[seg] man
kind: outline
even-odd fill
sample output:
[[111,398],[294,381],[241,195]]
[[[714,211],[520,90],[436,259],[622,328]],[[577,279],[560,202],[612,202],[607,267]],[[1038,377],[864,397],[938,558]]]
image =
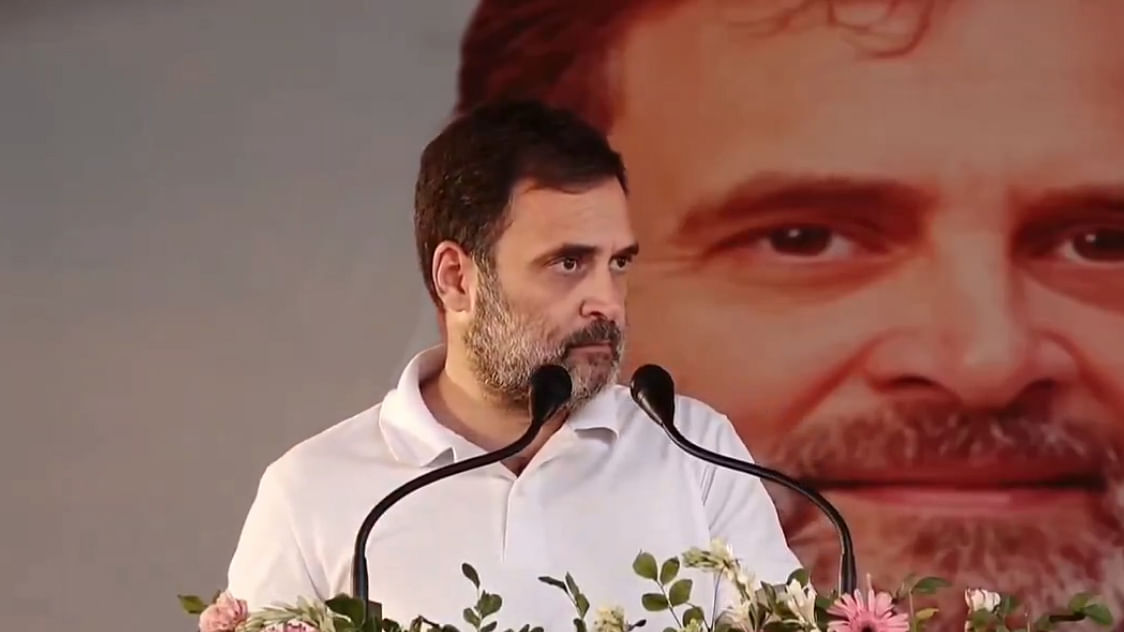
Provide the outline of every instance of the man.
[[[705,465],[677,450],[616,383],[624,341],[626,280],[638,248],[628,221],[625,169],[603,136],[572,115],[527,101],[485,106],[453,121],[424,151],[416,190],[415,223],[419,260],[427,287],[440,314],[445,344],[417,355],[382,403],[298,445],[266,469],[229,569],[229,591],[253,607],[349,592],[353,536],[369,509],[394,488],[428,470],[510,444],[527,427],[529,378],[539,365],[561,363],[573,378],[570,406],[549,423],[530,448],[507,463],[470,472],[419,491],[391,509],[373,529],[368,550],[372,598],[383,603],[386,615],[405,623],[418,614],[443,623],[460,624],[462,609],[475,603],[476,591],[461,574],[462,561],[477,567],[486,589],[504,598],[502,626],[539,625],[555,630],[571,628],[575,611],[565,596],[536,578],[571,573],[594,605],[621,606],[641,618],[640,596],[654,588],[634,574],[631,561],[642,548],[662,559],[722,537],[760,579],[780,583],[797,567],[766,490],[757,481]],[[712,450],[750,458],[728,420],[695,400],[679,398],[676,424]],[[696,577],[694,602],[712,614],[727,601],[713,586]]]
[[[1118,461],[1124,428],[1124,106],[1124,3],[1115,0],[938,1],[635,0],[628,2],[483,0],[465,34],[460,81],[460,108],[510,96],[532,96],[573,107],[607,132],[630,170],[632,223],[646,251],[632,278],[630,343],[626,367],[654,361],[670,369],[684,391],[729,412],[742,438],[761,460],[816,484],[837,503],[855,532],[860,569],[889,589],[911,571],[1017,592],[1039,613],[1080,588],[1099,592],[1116,613],[1124,612],[1124,537]],[[836,575],[836,538],[807,504],[778,493],[781,515],[792,545],[823,588]],[[951,592],[949,629],[959,629],[960,596]]]

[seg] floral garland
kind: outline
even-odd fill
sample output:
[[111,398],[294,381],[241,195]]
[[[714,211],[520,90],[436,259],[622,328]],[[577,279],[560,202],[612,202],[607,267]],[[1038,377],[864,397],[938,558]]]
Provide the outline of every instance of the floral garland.
[[[653,590],[640,596],[645,612],[667,612],[676,625],[664,628],[665,632],[919,632],[939,614],[936,608],[914,608],[915,597],[934,594],[950,584],[939,578],[908,579],[893,593],[878,591],[869,583],[866,591],[857,590],[852,594],[817,595],[805,570],[796,571],[785,584],[764,584],[743,571],[739,560],[724,542],[715,539],[707,550],[695,547],[660,563],[650,554],[642,551],[633,562],[634,573],[654,584]],[[278,605],[251,612],[245,602],[226,592],[218,592],[208,603],[194,595],[179,595],[181,606],[187,613],[198,616],[199,632],[462,632],[458,627],[417,616],[406,626],[381,616],[381,607],[376,603],[367,604],[371,615],[362,625],[364,604],[344,594],[322,602],[300,598],[295,605]],[[1050,632],[1058,624],[1088,620],[1107,628],[1114,622],[1110,611],[1086,592],[1073,596],[1065,608],[1032,619],[1013,596],[979,589],[965,591],[968,614],[964,624],[965,632]],[[588,623],[590,602],[569,573],[562,578],[542,577],[538,580],[561,590],[575,607],[574,632],[627,632],[646,625],[646,620],[631,621],[620,606],[602,607],[593,612],[592,624]],[[692,579],[678,577],[681,567],[702,570],[734,585],[739,602],[708,622],[702,608],[691,603]],[[503,606],[502,596],[485,591],[475,568],[463,563],[461,571],[477,590],[476,603],[463,611],[464,623],[474,632],[495,632],[499,626],[495,618]],[[544,632],[543,628],[524,625],[520,629],[508,628],[503,632]]]

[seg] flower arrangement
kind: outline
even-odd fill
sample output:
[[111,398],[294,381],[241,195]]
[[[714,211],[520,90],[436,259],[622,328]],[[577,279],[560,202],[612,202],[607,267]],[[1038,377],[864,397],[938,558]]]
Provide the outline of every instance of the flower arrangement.
[[[915,608],[919,597],[933,594],[950,585],[939,577],[909,578],[893,593],[876,590],[872,585],[851,594],[817,594],[806,571],[795,571],[785,584],[764,584],[742,570],[740,563],[726,544],[717,539],[706,549],[694,547],[661,563],[652,555],[643,551],[633,561],[633,572],[653,585],[652,591],[642,594],[640,604],[647,613],[665,613],[670,624],[662,632],[921,632],[938,614],[937,608]],[[179,595],[183,610],[199,617],[199,632],[462,632],[457,626],[417,616],[405,626],[381,615],[381,607],[375,602],[366,605],[370,614],[364,622],[364,603],[343,594],[323,602],[301,599],[294,605],[278,605],[251,612],[244,602],[225,592],[218,592],[207,602],[195,595]],[[1114,621],[1108,609],[1087,593],[1076,594],[1064,608],[1032,618],[1013,596],[972,588],[964,593],[968,610],[964,632],[1050,632],[1060,623],[1090,621],[1106,628]],[[591,603],[570,574],[560,578],[540,576],[539,581],[561,590],[575,607],[574,632],[631,632],[647,624],[646,619],[630,620],[621,606],[600,607],[590,615]],[[679,575],[681,568],[699,569],[735,586],[738,602],[708,622],[702,608],[691,602],[692,580]],[[496,617],[504,604],[501,596],[485,590],[474,567],[462,563],[461,572],[476,590],[476,604],[463,610],[464,622],[472,632],[495,632],[499,624]],[[520,629],[508,628],[503,632],[544,632],[543,628],[524,625]]]

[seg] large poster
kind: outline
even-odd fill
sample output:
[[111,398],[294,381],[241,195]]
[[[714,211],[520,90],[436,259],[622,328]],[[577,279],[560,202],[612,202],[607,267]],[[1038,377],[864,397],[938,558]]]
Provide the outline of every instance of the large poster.
[[[1124,106],[1124,4],[1116,0],[927,1],[807,0],[482,0],[464,34],[458,81],[460,110],[497,97],[528,96],[572,107],[603,128],[627,160],[634,226],[643,250],[630,289],[629,368],[651,361],[670,369],[681,389],[729,415],[756,458],[812,483],[837,503],[855,531],[861,573],[892,587],[909,572],[938,574],[964,586],[983,585],[1016,592],[1039,612],[1083,585],[1101,592],[1116,613],[1124,609],[1124,558],[1119,466],[1124,405]],[[839,557],[836,535],[810,504],[773,488],[793,547],[823,585],[834,585]]]

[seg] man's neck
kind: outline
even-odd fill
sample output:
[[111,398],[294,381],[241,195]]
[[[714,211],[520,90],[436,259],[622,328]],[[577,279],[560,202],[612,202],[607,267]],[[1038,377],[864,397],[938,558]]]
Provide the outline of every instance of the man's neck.
[[[485,451],[496,450],[513,442],[527,430],[530,420],[528,411],[501,406],[489,400],[484,391],[467,370],[459,371],[447,361],[442,370],[420,384],[420,389],[423,400],[436,420]],[[527,448],[505,465],[518,474],[562,423],[564,419],[553,419],[546,424]]]

